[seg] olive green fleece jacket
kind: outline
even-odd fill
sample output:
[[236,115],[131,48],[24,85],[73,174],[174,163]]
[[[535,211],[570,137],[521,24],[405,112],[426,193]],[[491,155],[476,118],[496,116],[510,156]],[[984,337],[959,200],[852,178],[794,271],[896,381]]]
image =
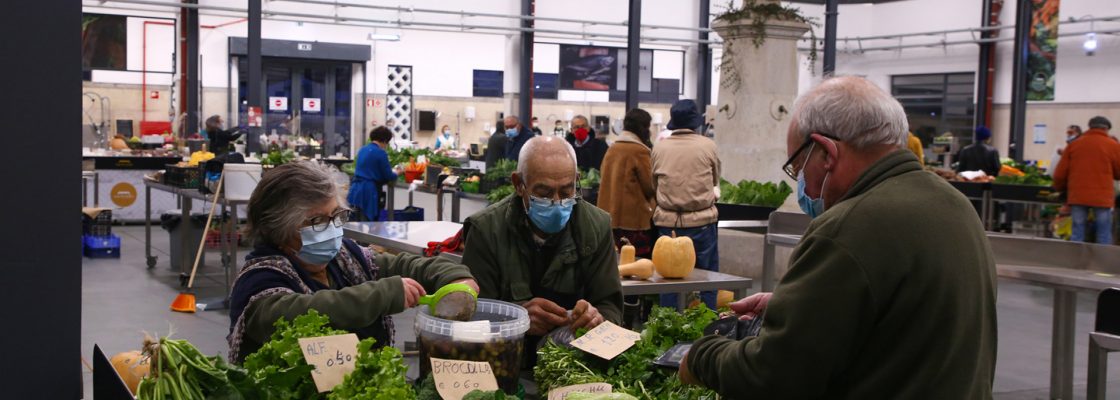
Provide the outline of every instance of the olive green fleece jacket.
[[353,331],[370,326],[383,317],[405,311],[402,277],[411,278],[421,284],[428,293],[433,293],[441,287],[457,280],[473,278],[467,268],[442,257],[424,257],[408,254],[380,254],[373,257],[373,261],[379,268],[379,279],[335,290],[321,290],[308,294],[279,294],[263,297],[253,303],[245,312],[246,324],[245,339],[242,345],[241,354],[252,354],[262,343],[267,342],[274,331],[274,323],[282,317],[290,321],[312,309],[329,316],[332,327],[349,331]]
[[739,341],[709,336],[696,341],[687,357],[688,369],[699,381],[728,398],[782,399],[990,399],[996,358],[996,277],[993,254],[978,217],[967,199],[937,175],[923,171],[914,155],[902,149],[881,159],[861,175],[842,200],[813,221],[792,256],[789,269],[770,299],[760,335]]
[[[578,298],[588,301],[606,320],[620,325],[622,316],[622,291],[609,214],[582,199],[574,207],[568,225],[551,240],[556,242],[556,254],[547,260],[535,249],[521,197],[514,194],[465,220],[463,235],[465,240],[462,263],[469,267],[480,288],[480,297],[520,303],[539,297],[559,303],[564,302],[561,298]],[[532,275],[540,275],[539,287],[547,288],[550,294],[533,293]]]

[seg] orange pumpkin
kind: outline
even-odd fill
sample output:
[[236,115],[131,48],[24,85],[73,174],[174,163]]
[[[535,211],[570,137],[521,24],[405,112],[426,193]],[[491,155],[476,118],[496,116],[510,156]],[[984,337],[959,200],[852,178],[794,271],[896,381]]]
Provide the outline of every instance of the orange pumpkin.
[[684,278],[694,270],[696,259],[695,249],[691,238],[684,236],[678,237],[674,231],[671,236],[662,236],[655,242],[652,259],[657,273],[666,278]]
[[149,374],[149,358],[142,355],[142,352],[133,350],[116,354],[109,360],[112,366],[135,396],[137,387],[141,380]]

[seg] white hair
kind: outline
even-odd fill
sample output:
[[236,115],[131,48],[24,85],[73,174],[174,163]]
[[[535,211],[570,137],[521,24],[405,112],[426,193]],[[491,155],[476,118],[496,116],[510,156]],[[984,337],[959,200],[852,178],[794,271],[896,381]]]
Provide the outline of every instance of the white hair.
[[547,136],[536,136],[527,141],[520,150],[518,160],[517,172],[523,181],[528,181],[528,160],[535,156],[535,153],[544,145],[554,142],[560,142],[566,148],[573,165],[573,173],[578,176],[579,172],[575,150],[567,141],[559,137]]
[[893,145],[901,147],[907,143],[909,127],[905,111],[898,101],[871,82],[861,77],[846,76],[828,79],[800,98],[795,105],[794,119],[801,137],[806,138],[813,133],[827,134],[835,137],[857,149],[863,149],[878,145]]

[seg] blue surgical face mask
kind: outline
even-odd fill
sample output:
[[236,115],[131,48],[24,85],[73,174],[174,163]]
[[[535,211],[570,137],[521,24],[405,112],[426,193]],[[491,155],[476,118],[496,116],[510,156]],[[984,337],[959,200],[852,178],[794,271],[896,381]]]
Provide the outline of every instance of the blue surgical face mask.
[[450,136],[452,132],[450,130],[447,130],[443,131],[444,136]]
[[805,189],[806,183],[804,174],[804,170],[807,166],[813,149],[809,148],[809,153],[806,157],[806,161],[798,174],[797,181],[797,193],[798,203],[802,211],[811,218],[815,218],[822,214],[825,210],[825,206],[823,196],[824,190],[824,186],[828,178],[828,173],[822,183],[820,192],[822,196],[816,199],[810,198]]
[[513,138],[517,137],[519,133],[518,129],[514,128],[510,128],[506,130],[506,134],[509,138]]
[[309,264],[314,265],[322,265],[326,264],[336,256],[341,248],[343,233],[343,229],[332,223],[327,223],[327,229],[318,233],[311,226],[301,228],[300,231],[302,246],[298,255],[300,259]]
[[555,202],[549,199],[543,199],[530,195],[527,213],[533,225],[543,232],[549,234],[553,234],[561,231],[567,224],[577,200],[576,198],[570,198]]

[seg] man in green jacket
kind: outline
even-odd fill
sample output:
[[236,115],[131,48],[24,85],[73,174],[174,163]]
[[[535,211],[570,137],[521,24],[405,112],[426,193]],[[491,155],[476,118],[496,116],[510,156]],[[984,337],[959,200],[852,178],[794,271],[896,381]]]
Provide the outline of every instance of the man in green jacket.
[[995,268],[990,246],[977,215],[966,198],[937,176],[923,171],[914,155],[905,150],[908,128],[905,114],[898,102],[864,78],[844,77],[827,80],[799,100],[789,132],[786,173],[799,180],[799,204],[814,220],[792,255],[790,267],[773,294],[757,294],[732,304],[732,309],[746,318],[764,318],[760,335],[739,341],[711,336],[696,341],[680,368],[681,381],[708,386],[728,398],[917,399],[990,399],[996,356]]
[[622,295],[609,214],[578,198],[576,159],[573,148],[560,137],[535,137],[527,142],[519,154],[518,170],[510,177],[517,193],[466,219],[464,226],[464,249],[462,262],[469,267],[480,288],[480,296],[522,304],[529,312],[531,323],[528,335],[537,337],[547,334],[557,327],[592,328],[605,321],[621,323]]

